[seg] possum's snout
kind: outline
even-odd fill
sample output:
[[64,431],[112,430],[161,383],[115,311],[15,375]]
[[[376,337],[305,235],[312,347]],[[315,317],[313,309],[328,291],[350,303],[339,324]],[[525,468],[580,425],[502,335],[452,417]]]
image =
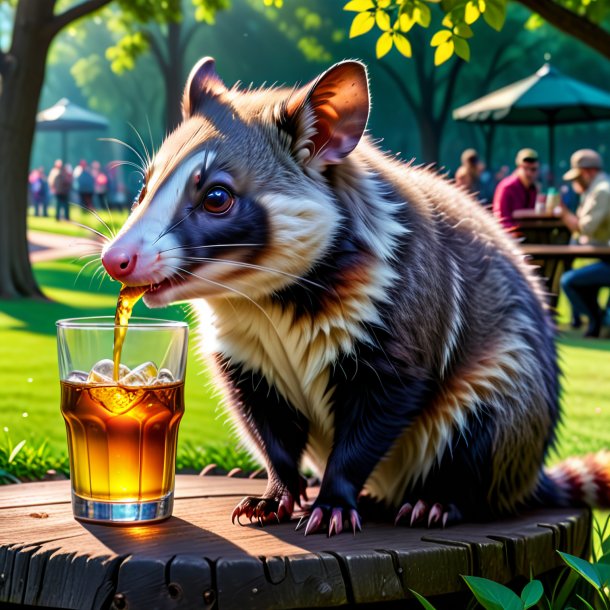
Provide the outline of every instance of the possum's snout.
[[115,279],[120,281],[129,277],[135,269],[137,262],[137,252],[133,249],[122,247],[111,247],[102,255],[102,264],[110,276]]

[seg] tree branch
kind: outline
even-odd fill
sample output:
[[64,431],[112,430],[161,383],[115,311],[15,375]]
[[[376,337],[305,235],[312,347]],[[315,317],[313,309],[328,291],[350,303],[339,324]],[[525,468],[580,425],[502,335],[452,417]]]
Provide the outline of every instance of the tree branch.
[[62,13],[54,17],[45,27],[45,32],[52,38],[62,29],[76,20],[86,16],[103,7],[111,2],[111,0],[87,0],[66,10]]
[[538,14],[551,25],[584,43],[610,60],[610,33],[601,27],[556,3],[552,0],[516,0],[521,4]]

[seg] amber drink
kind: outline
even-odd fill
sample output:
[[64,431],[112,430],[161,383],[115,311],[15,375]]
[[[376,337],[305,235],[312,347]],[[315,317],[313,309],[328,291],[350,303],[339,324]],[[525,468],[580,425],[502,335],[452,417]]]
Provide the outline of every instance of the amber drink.
[[58,338],[61,381],[61,412],[65,420],[68,440],[74,514],[77,518],[96,522],[119,523],[154,521],[170,516],[173,504],[176,449],[179,423],[184,411],[184,379],[187,338],[187,326],[177,322],[132,319],[124,346],[117,376],[113,360],[99,357],[112,353],[115,325],[111,318],[62,320],[58,322]]

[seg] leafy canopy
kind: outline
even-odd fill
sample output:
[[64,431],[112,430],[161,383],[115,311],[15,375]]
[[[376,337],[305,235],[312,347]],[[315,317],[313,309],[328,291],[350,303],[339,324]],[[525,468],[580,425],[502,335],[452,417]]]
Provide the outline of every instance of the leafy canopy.
[[503,27],[506,15],[506,0],[352,0],[344,6],[344,10],[357,13],[352,22],[350,30],[350,38],[365,34],[375,28],[381,32],[376,43],[376,58],[384,57],[393,47],[405,57],[411,57],[412,49],[408,35],[413,27],[431,28],[433,13],[430,6],[437,3],[442,12],[442,20],[431,39],[431,46],[435,48],[434,60],[436,66],[444,63],[455,54],[467,62],[470,58],[470,46],[468,41],[473,35],[472,25],[481,19],[491,27],[498,31]]

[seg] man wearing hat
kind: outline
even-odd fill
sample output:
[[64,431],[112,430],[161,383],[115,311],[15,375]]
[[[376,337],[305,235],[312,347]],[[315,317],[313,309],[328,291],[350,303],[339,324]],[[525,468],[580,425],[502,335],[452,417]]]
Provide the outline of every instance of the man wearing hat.
[[521,209],[534,209],[537,195],[536,181],[539,170],[539,161],[537,152],[530,148],[520,149],[516,157],[516,168],[514,172],[502,180],[497,186],[494,195],[492,209],[494,214],[499,220],[503,227],[510,230],[516,226],[512,216],[515,211]]
[[[571,169],[563,175],[563,180],[572,182],[575,192],[581,194],[581,200],[575,215],[562,205],[561,219],[573,234],[573,240],[580,244],[601,245],[610,245],[610,178],[603,170],[603,163],[601,157],[596,151],[588,149],[580,149],[573,154],[570,161]],[[561,285],[572,306],[574,317],[573,325],[577,326],[581,312],[587,316],[590,322],[585,336],[596,337],[600,334],[603,316],[598,303],[598,292],[601,287],[610,286],[610,263],[602,261],[563,273]]]

